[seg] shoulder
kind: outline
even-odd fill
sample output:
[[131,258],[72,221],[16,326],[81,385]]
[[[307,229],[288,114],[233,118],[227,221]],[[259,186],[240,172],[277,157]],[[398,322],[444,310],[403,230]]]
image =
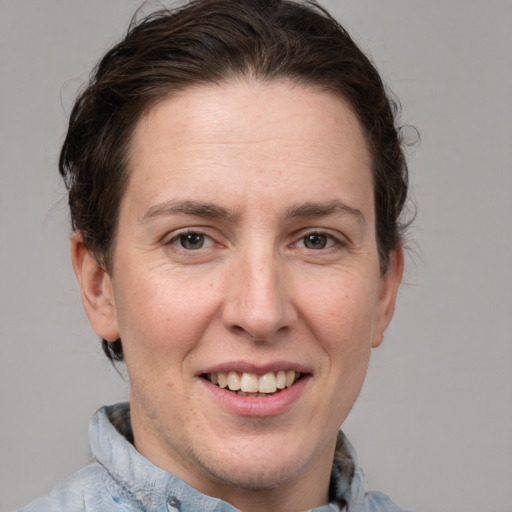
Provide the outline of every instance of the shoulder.
[[367,491],[365,483],[364,473],[361,467],[357,465],[354,476],[352,481],[348,503],[347,512],[410,512],[399,507],[384,493],[376,491]]
[[[371,492],[366,492],[364,502],[364,507],[360,509],[357,509],[357,512],[409,512],[399,507],[385,494],[381,492],[375,491],[369,491]],[[349,512],[353,510],[349,508]]]
[[94,511],[111,512],[123,511],[128,511],[124,497],[123,489],[99,463],[94,462],[68,477],[58,483],[47,496],[42,497],[21,508],[16,512],[90,512]]

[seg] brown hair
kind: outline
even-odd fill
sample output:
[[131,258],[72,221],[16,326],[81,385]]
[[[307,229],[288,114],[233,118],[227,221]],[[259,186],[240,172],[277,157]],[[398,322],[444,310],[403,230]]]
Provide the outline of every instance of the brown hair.
[[[287,0],[195,0],[178,9],[158,11],[138,22],[132,22],[124,39],[105,54],[93,72],[89,83],[77,99],[71,114],[67,135],[60,155],[59,168],[68,188],[73,230],[79,230],[88,248],[108,272],[114,242],[120,201],[127,183],[127,157],[134,127],[142,114],[171,93],[194,85],[222,83],[234,78],[247,77],[262,81],[286,79],[298,84],[313,85],[342,97],[351,105],[366,133],[373,160],[373,172],[376,218],[376,234],[382,274],[387,271],[390,251],[400,246],[403,227],[399,219],[407,194],[407,169],[395,120],[397,106],[387,95],[378,72],[338,22],[316,3]],[[110,360],[123,360],[121,341],[109,342],[103,340],[103,347]]]

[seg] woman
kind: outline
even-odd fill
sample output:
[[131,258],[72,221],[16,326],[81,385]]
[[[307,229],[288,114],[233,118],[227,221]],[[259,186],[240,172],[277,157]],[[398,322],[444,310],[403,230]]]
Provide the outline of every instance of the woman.
[[91,445],[96,462],[57,486],[52,493],[21,510],[205,510],[399,510],[383,493],[365,493],[364,480],[351,446],[339,430],[362,386],[372,348],[378,346],[392,317],[403,266],[400,215],[407,193],[407,171],[394,121],[393,110],[377,71],[337,22],[318,6],[285,1],[207,0],[191,2],[175,12],[158,12],[131,28],[125,39],[106,54],[73,110],[59,166],[68,188],[73,227],[72,259],[89,319],[111,361],[125,361],[130,383],[130,402],[100,410],[91,422]]

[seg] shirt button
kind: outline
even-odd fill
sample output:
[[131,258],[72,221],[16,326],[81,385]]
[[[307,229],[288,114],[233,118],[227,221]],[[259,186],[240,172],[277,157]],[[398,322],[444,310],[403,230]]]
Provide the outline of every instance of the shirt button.
[[167,505],[168,512],[179,512],[179,507],[180,503],[178,499],[174,496],[170,496],[167,500],[166,506]]

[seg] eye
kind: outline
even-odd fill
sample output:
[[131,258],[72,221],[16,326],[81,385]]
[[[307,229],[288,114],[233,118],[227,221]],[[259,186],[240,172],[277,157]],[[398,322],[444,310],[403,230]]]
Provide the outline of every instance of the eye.
[[319,250],[329,248],[339,243],[332,236],[322,233],[318,233],[310,233],[304,236],[297,242],[297,246],[307,248],[305,249]]
[[327,246],[328,239],[326,235],[316,233],[312,233],[305,236],[303,239],[304,246],[309,249],[323,249]]
[[206,247],[210,247],[213,243],[213,240],[208,236],[202,233],[196,232],[189,232],[187,233],[181,234],[171,240],[171,244],[187,250],[198,250]]

